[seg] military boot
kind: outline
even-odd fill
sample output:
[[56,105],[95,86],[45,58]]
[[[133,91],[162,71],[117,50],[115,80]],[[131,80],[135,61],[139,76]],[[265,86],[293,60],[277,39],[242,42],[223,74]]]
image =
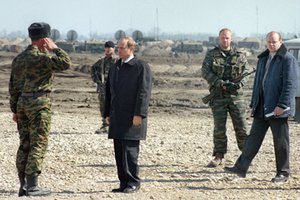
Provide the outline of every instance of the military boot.
[[38,176],[36,175],[26,175],[27,186],[26,195],[27,196],[47,196],[51,194],[51,191],[47,190],[45,190],[39,187],[38,184]]
[[224,157],[222,153],[216,153],[215,156],[216,157],[212,160],[210,162],[207,166],[208,167],[215,167],[220,166],[222,165],[222,161],[223,157]]
[[19,197],[26,195],[26,191],[25,180],[25,175],[24,173],[20,173],[18,174],[20,185],[20,186],[18,194]]
[[107,126],[101,126],[99,130],[98,128],[95,132],[95,134],[103,134],[107,133],[108,129],[107,130]]
[[106,120],[102,120],[102,125],[99,130],[98,128],[95,132],[97,134],[104,134],[108,132],[108,126],[106,122],[104,121]]

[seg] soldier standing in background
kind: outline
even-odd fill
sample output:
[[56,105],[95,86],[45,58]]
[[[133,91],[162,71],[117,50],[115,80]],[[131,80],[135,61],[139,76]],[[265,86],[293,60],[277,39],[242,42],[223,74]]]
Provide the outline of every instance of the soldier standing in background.
[[214,94],[214,98],[209,102],[209,106],[211,107],[214,120],[213,140],[214,144],[213,154],[214,158],[208,165],[208,167],[216,167],[222,164],[222,160],[227,150],[227,141],[226,130],[227,112],[230,114],[235,132],[238,148],[242,151],[247,134],[246,131],[246,115],[245,117],[246,107],[243,98],[243,93],[242,88],[245,83],[245,79],[238,83],[234,83],[233,80],[247,72],[249,67],[248,63],[243,53],[239,51],[231,46],[232,38],[232,30],[225,28],[220,30],[219,35],[219,45],[208,52],[203,62],[202,69],[202,76],[208,83],[210,92]]
[[100,108],[100,112],[102,120],[102,124],[101,128],[95,131],[96,134],[105,133],[107,132],[107,126],[108,126],[103,116],[105,100],[105,85],[110,67],[115,63],[117,59],[115,55],[115,46],[113,42],[111,41],[107,41],[104,46],[105,48],[105,57],[104,57],[100,59],[92,66],[91,75],[92,79],[97,85],[97,89]]
[[[29,36],[33,43],[27,47],[27,49],[20,54],[13,60],[10,80],[9,84],[10,102],[11,111],[13,112],[13,119],[17,124],[19,133],[20,143],[16,158],[16,163],[20,184],[19,196],[41,196],[50,195],[51,192],[44,190],[38,186],[38,177],[42,170],[42,165],[44,158],[47,149],[51,123],[51,105],[50,94],[54,77],[54,72],[69,69],[71,62],[67,53],[61,49],[57,47],[55,43],[49,38],[50,34],[50,26],[46,23],[33,23],[28,27]],[[48,53],[52,51],[55,55]]]

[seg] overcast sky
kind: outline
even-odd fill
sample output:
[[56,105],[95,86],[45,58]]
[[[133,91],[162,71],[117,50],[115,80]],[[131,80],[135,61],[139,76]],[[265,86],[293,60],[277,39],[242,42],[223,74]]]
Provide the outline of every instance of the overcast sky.
[[0,25],[0,31],[23,31],[27,34],[27,28],[32,22],[41,21],[49,23],[52,28],[58,29],[61,33],[65,33],[71,29],[76,30],[78,34],[87,36],[91,33],[113,33],[119,29],[127,31],[128,29],[139,30],[146,34],[154,30],[157,25],[160,33],[211,33],[216,34],[221,28],[226,27],[230,28],[234,31],[236,35],[244,37],[254,33],[264,33],[274,30],[284,33],[292,33],[299,34],[300,30],[300,1],[298,0],[231,0],[104,0],[30,0],[1,0]]

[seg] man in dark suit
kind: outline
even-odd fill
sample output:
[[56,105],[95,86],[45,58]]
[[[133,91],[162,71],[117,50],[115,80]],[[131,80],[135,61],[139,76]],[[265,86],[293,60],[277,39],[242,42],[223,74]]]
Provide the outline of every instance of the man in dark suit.
[[123,37],[118,42],[118,46],[119,60],[111,67],[106,84],[106,97],[104,115],[109,126],[108,138],[114,140],[114,149],[119,181],[120,181],[119,188],[111,190],[114,192],[122,192],[127,193],[136,192],[140,187],[139,169],[138,162],[140,140],[146,140],[147,118],[148,108],[149,104],[152,84],[152,74],[148,64],[134,57],[135,41],[130,37]]

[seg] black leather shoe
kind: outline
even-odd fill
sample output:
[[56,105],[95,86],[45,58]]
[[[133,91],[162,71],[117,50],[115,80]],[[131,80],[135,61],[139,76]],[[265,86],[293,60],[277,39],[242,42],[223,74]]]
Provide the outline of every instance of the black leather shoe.
[[280,183],[287,182],[288,178],[289,177],[283,174],[278,174],[280,175],[276,175],[274,178],[273,177],[271,181],[275,183]]
[[236,174],[237,175],[240,177],[245,178],[246,176],[246,172],[242,170],[241,170],[235,166],[231,167],[227,167],[223,168],[225,169],[225,171]]
[[132,193],[137,192],[140,188],[140,186],[130,186],[126,187],[123,191],[125,193]]
[[26,189],[24,189],[23,187],[19,189],[18,195],[19,197],[27,195],[26,194]]
[[123,192],[126,187],[121,188],[123,187],[112,189],[112,191],[110,192],[117,193]]

